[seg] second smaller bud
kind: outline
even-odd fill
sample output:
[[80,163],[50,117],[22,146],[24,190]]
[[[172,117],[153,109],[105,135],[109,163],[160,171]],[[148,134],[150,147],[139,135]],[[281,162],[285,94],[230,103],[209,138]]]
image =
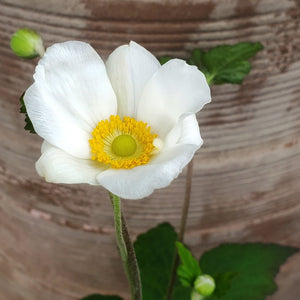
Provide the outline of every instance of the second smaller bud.
[[214,291],[216,286],[215,281],[213,277],[207,274],[202,274],[204,275],[199,275],[194,282],[194,288],[200,295],[205,296],[210,296]]

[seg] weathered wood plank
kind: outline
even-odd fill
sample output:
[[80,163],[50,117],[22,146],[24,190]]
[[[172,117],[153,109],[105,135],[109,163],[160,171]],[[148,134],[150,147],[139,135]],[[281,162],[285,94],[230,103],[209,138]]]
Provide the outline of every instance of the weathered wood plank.
[[[29,26],[41,32],[47,46],[53,43],[73,39],[90,42],[104,58],[116,47],[131,40],[139,42],[158,55],[168,54],[178,57],[187,57],[191,49],[198,47],[205,49],[218,45],[245,41],[262,42],[265,48],[252,60],[253,69],[242,86],[227,85],[212,87],[213,101],[198,115],[204,145],[195,158],[192,198],[186,240],[196,254],[224,242],[271,242],[300,247],[300,188],[299,184],[300,166],[300,63],[299,0],[230,0],[126,1],[67,0],[63,1],[13,0],[0,0],[0,7],[0,234],[0,299],[44,299],[74,299],[90,292],[117,293],[128,298],[128,290],[114,241],[112,213],[107,193],[100,187],[57,185],[45,183],[35,172],[34,164],[40,153],[41,139],[24,131],[23,116],[19,115],[18,97],[31,83],[35,62],[19,60],[8,48],[11,34],[20,27]],[[146,200],[123,202],[130,230],[134,236],[163,221],[169,221],[178,229],[186,175],[182,173],[170,187],[156,192]],[[298,255],[288,261],[277,278],[279,290],[271,299],[297,300],[300,290],[298,268],[300,259]]]

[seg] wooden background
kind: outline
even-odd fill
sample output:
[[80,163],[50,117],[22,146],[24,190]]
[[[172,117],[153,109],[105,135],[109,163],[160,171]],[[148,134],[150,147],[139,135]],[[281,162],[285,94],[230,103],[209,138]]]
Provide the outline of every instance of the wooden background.
[[[35,172],[34,164],[40,154],[41,138],[24,131],[23,116],[19,114],[18,96],[31,84],[36,61],[24,61],[13,55],[9,47],[9,39],[15,30],[27,26],[40,31],[47,47],[55,42],[70,40],[82,40],[90,42],[104,58],[116,47],[131,40],[139,42],[157,55],[188,56],[191,50],[197,47],[206,49],[219,45],[245,41],[262,42],[265,48],[252,60],[253,68],[243,85],[227,85],[212,87],[213,102],[200,112],[199,119],[204,145],[196,155],[191,204],[185,241],[197,256],[203,251],[224,242],[271,242],[300,247],[300,204],[299,200],[300,152],[300,68],[300,37],[299,26],[300,2],[295,0],[134,0],[112,1],[80,0],[0,0],[0,222],[0,300],[11,300],[70,300],[95,292],[120,294],[128,300],[129,292],[115,244],[112,211],[106,191],[100,187],[81,185],[55,185],[44,182]],[[135,201],[124,201],[125,214],[133,237],[163,221],[168,221],[178,228],[184,190],[185,172],[169,187],[158,191],[146,199]],[[299,253],[287,261],[277,278],[280,290],[268,300],[298,300],[300,292]]]

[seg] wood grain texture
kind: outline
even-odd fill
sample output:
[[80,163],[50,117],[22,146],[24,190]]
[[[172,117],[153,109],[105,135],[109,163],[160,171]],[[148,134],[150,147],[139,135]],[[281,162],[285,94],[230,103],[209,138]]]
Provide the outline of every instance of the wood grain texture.
[[[252,61],[253,69],[242,86],[232,85],[217,86],[212,88],[213,101],[199,113],[199,122],[204,143],[195,160],[191,205],[185,240],[196,255],[223,242],[271,242],[300,247],[300,187],[299,183],[300,169],[300,37],[299,26],[300,4],[295,0],[149,0],[98,1],[92,0],[41,1],[37,0],[0,0],[0,240],[0,300],[75,299],[86,294],[96,292],[121,295],[129,300],[129,291],[115,245],[112,212],[107,194],[102,188],[83,185],[57,185],[46,183],[35,173],[34,164],[40,154],[41,138],[23,131],[23,117],[19,113],[18,97],[31,83],[36,61],[23,61],[13,55],[9,47],[9,39],[14,31],[27,25],[41,32],[47,46],[57,42],[75,39],[90,42],[104,58],[116,47],[131,40],[141,43],[157,55],[171,55],[175,57],[187,57],[191,50],[197,47],[208,49],[217,45],[247,41],[262,42],[265,48]],[[178,229],[184,191],[185,171],[168,188],[157,191],[145,200],[123,202],[126,217],[133,237],[163,221],[169,221]],[[269,300],[298,300],[300,292],[299,264],[300,256],[296,255],[285,264],[277,278],[279,289]]]

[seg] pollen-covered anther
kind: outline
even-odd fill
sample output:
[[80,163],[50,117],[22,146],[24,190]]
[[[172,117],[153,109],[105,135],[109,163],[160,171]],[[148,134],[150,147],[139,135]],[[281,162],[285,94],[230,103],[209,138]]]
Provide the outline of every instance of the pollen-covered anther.
[[89,141],[92,154],[92,159],[111,166],[113,168],[122,168],[129,169],[140,165],[147,164],[154,153],[157,150],[154,144],[154,141],[158,135],[151,133],[151,128],[145,123],[141,121],[137,121],[133,118],[129,117],[124,117],[123,122],[118,115],[111,115],[109,119],[100,121],[92,133],[93,138]]

